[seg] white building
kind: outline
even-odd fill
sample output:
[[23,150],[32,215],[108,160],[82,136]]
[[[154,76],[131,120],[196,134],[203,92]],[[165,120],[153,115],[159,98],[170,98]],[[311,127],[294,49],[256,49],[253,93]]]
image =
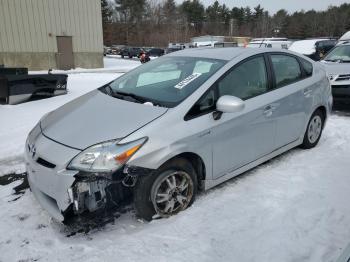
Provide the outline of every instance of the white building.
[[215,43],[232,42],[233,44],[233,42],[238,44],[238,46],[246,46],[249,42],[251,38],[250,37],[238,36],[218,36],[204,35],[206,36],[192,37],[191,40],[192,45],[196,47],[206,46],[210,46],[214,47]]
[[191,44],[197,47],[206,46],[214,46],[214,44],[219,42],[223,42],[225,41],[225,37],[223,36],[216,36],[207,35],[203,36],[195,37],[191,38]]

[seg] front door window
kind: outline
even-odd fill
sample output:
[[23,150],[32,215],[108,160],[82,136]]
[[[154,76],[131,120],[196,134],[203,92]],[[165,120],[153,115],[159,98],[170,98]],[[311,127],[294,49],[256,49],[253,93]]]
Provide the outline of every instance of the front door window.
[[218,84],[219,97],[225,95],[229,95],[233,96],[246,100],[253,97],[260,95],[268,91],[268,83],[264,57],[260,56],[261,57],[256,57],[249,60],[236,67],[221,80]]

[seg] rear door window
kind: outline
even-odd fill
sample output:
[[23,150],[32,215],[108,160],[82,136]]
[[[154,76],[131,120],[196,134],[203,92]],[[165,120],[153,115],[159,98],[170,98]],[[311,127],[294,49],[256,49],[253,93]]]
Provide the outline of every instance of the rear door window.
[[291,84],[298,81],[302,79],[302,72],[299,63],[297,59],[291,56],[280,54],[274,54],[270,55],[275,77],[276,84],[276,88],[277,88]]

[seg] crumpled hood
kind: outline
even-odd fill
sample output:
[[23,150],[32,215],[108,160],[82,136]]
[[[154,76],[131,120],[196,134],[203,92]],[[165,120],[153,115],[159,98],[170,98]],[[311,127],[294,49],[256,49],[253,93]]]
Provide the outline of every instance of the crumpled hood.
[[328,75],[335,75],[350,74],[350,63],[343,63],[333,62],[321,61],[323,62],[319,62],[325,67],[327,74]]
[[65,145],[82,150],[92,145],[113,139],[123,138],[138,129],[164,114],[168,110],[165,108],[147,105],[130,102],[118,99],[105,94],[98,90],[94,90],[72,101],[53,111],[41,120],[41,125],[42,131],[45,136]]

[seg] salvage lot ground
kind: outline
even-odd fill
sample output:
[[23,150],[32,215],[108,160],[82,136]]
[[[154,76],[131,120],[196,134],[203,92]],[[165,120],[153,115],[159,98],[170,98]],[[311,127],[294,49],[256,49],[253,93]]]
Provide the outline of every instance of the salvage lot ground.
[[[0,187],[0,261],[183,261],[334,261],[350,241],[350,189],[349,157],[350,153],[350,118],[345,115],[333,114],[329,120],[319,145],[313,150],[294,149],[245,174],[201,195],[190,209],[172,218],[145,223],[136,219],[132,210],[127,212],[101,228],[67,237],[70,233],[66,227],[52,220],[38,204],[29,190],[22,195],[15,195],[13,189],[23,182],[18,180]],[[20,173],[24,171],[23,158],[23,151],[26,135],[42,115],[120,75],[120,73],[104,73],[102,69],[99,73],[70,74],[68,81],[69,95],[25,103],[14,106],[0,106],[0,176],[15,172]],[[107,58],[108,63],[122,67],[124,63],[129,66],[136,61]]]

